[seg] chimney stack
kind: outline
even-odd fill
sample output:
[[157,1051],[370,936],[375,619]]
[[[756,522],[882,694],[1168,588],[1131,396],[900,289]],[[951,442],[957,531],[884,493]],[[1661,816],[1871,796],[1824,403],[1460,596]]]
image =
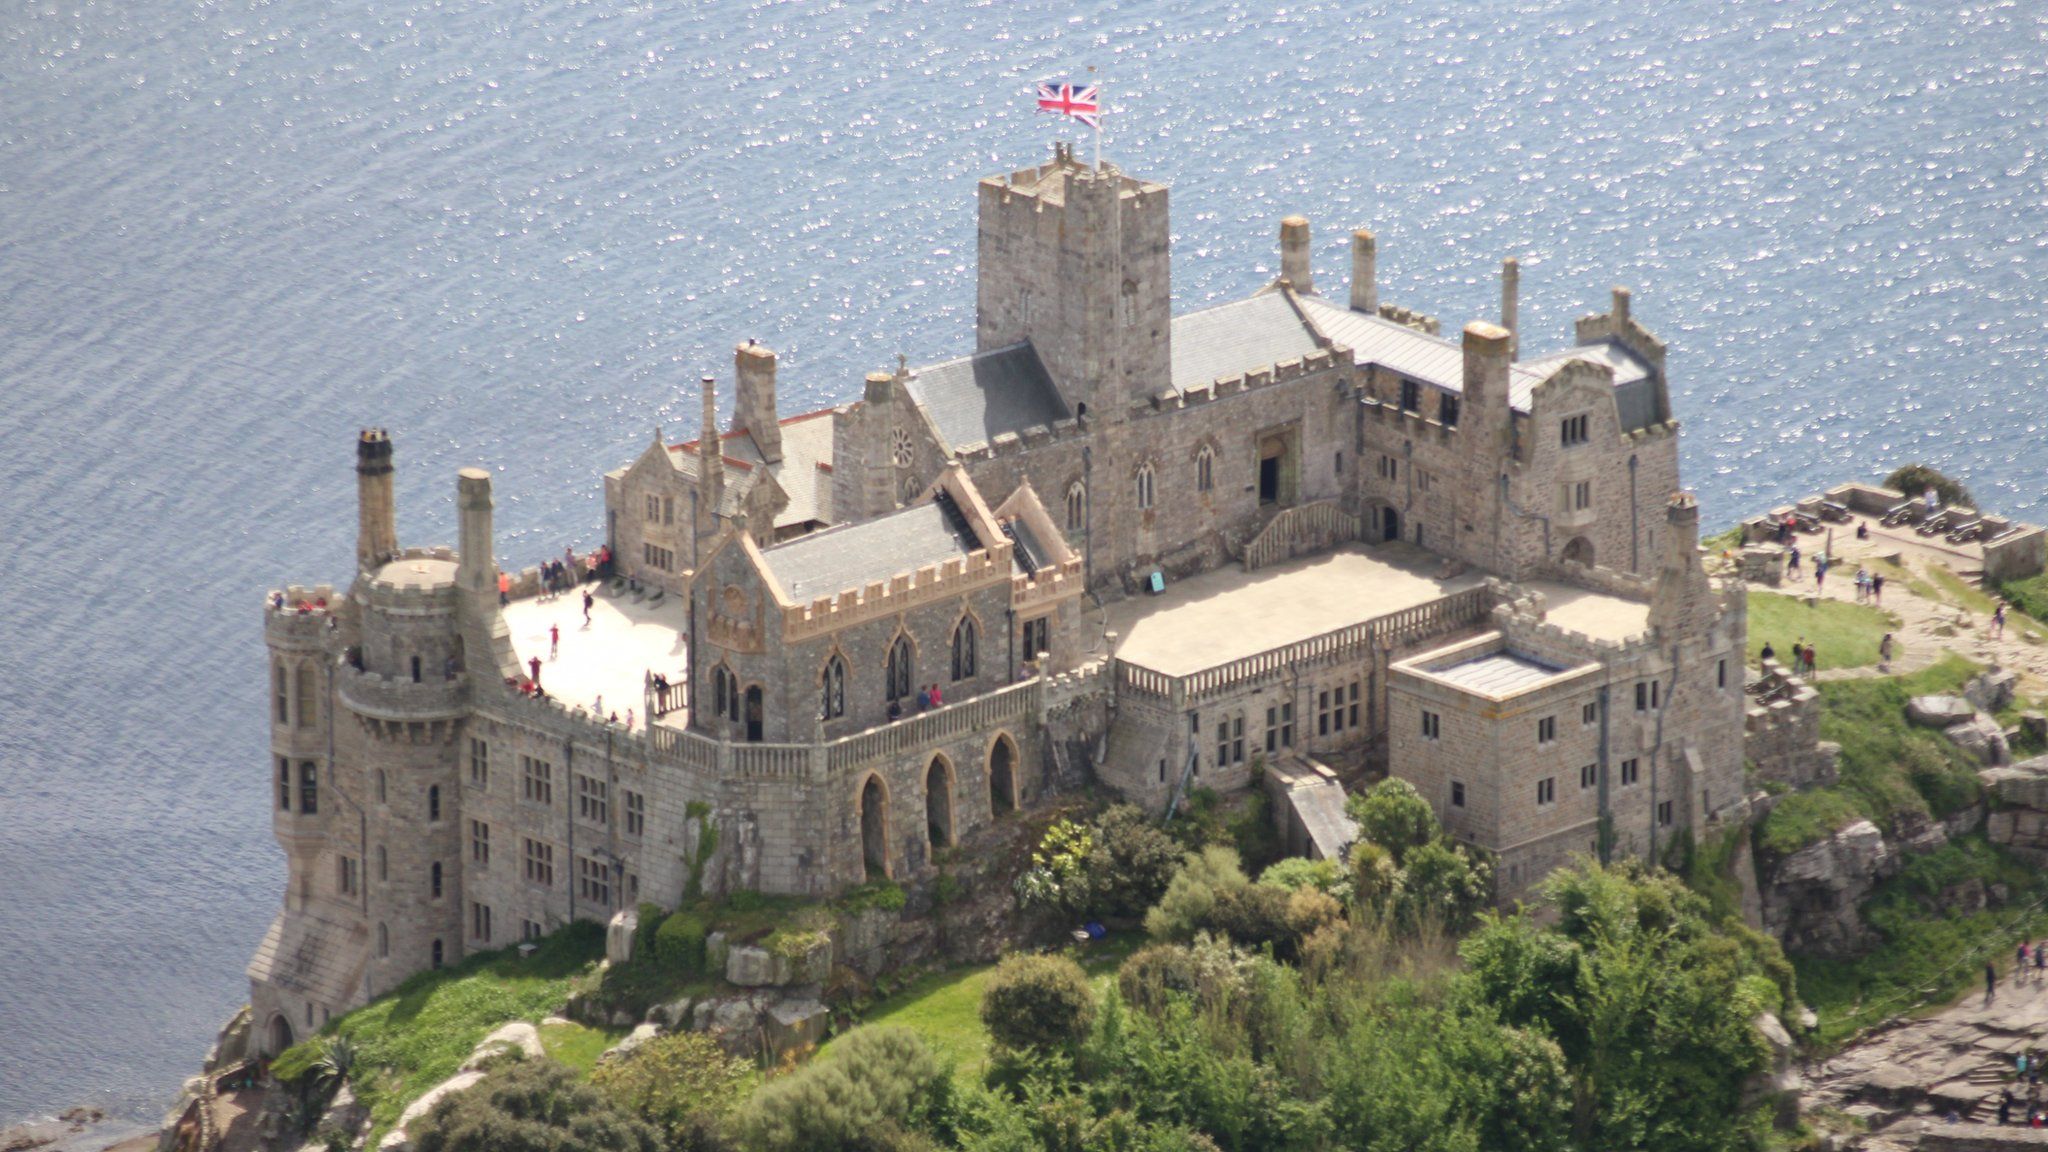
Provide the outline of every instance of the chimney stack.
[[1376,281],[1376,239],[1371,231],[1361,228],[1352,233],[1352,271],[1350,304],[1351,310],[1377,316],[1379,303]]
[[1509,385],[1511,336],[1504,328],[1481,321],[1472,321],[1465,326],[1463,337],[1463,397],[1465,410],[1476,416],[1496,408],[1503,416],[1503,426],[1509,405]]
[[1501,310],[1501,326],[1510,334],[1509,353],[1511,359],[1517,357],[1519,352],[1518,321],[1519,266],[1517,258],[1509,257],[1503,261],[1501,288],[1502,293]]
[[493,603],[496,591],[497,570],[493,553],[493,512],[492,481],[489,473],[482,468],[468,467],[458,471],[459,557],[457,584],[463,591],[480,597],[478,604]]
[[1306,217],[1291,215],[1281,221],[1281,252],[1282,276],[1298,294],[1311,295],[1315,293],[1312,276],[1310,242],[1310,225]]
[[699,442],[699,474],[698,483],[700,503],[709,524],[709,517],[715,517],[722,498],[723,484],[723,458],[717,416],[714,378],[708,375],[701,378],[702,410],[702,429]]
[[782,454],[776,399],[777,355],[771,350],[751,339],[736,349],[736,424],[747,429],[764,460],[771,463],[781,462]]
[[1625,330],[1630,322],[1630,305],[1631,291],[1625,287],[1617,286],[1612,289],[1612,299],[1611,314],[1617,334]]
[[357,465],[359,504],[359,532],[357,549],[359,570],[373,571],[398,552],[395,528],[393,446],[385,429],[362,429],[357,446]]

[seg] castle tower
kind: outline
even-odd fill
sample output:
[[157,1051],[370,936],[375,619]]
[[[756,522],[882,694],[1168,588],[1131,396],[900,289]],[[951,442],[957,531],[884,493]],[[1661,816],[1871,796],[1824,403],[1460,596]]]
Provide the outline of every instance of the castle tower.
[[358,571],[372,570],[398,550],[395,528],[395,504],[393,478],[393,445],[384,429],[363,429],[357,444],[357,467],[359,506],[359,531],[357,549]]
[[1061,144],[1048,164],[979,182],[977,351],[988,351],[1030,340],[1071,412],[1120,423],[1129,407],[1168,390],[1170,382],[1170,290],[1168,192],[1165,186],[1124,176],[1111,164],[1092,167],[1075,160],[1071,145]]
[[1282,219],[1280,235],[1281,263],[1281,276],[1295,292],[1305,295],[1315,295],[1312,270],[1310,222],[1303,216],[1291,215]]
[[782,460],[782,449],[776,399],[777,355],[767,347],[750,340],[736,349],[735,358],[735,424],[748,430],[763,459],[771,464]]
[[1511,337],[1503,328],[1481,321],[1467,323],[1463,335],[1463,394],[1458,434],[1466,475],[1463,498],[1467,503],[1460,516],[1457,549],[1466,559],[1503,574],[1510,574],[1504,530],[1502,481],[1513,453],[1510,385]]

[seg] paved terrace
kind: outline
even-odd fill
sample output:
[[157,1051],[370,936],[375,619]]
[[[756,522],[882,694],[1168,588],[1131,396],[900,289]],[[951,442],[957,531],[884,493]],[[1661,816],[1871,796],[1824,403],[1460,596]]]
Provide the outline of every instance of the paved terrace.
[[[614,595],[598,584],[588,584],[596,599],[588,626],[583,621],[581,588],[551,599],[535,597],[515,600],[502,610],[522,669],[536,655],[542,660],[541,684],[545,691],[569,707],[593,708],[601,695],[606,713],[616,712],[623,720],[629,707],[635,714],[635,730],[645,727],[644,679],[647,672],[660,672],[675,683],[684,683],[687,660],[687,609],[682,599],[671,595],[655,606],[626,594]],[[550,625],[560,627],[560,650],[550,659]],[[681,728],[686,715],[678,709],[663,718],[663,722]]]
[[[1404,542],[1369,546],[1357,545],[1248,572],[1228,567],[1170,584],[1164,594],[1131,596],[1108,607],[1107,626],[1118,633],[1117,658],[1171,676],[1183,676],[1422,605],[1481,586],[1487,574],[1474,570],[1445,578],[1445,560]],[[1522,586],[1544,594],[1550,623],[1603,640],[1621,640],[1647,630],[1647,604],[1548,581],[1526,581]]]

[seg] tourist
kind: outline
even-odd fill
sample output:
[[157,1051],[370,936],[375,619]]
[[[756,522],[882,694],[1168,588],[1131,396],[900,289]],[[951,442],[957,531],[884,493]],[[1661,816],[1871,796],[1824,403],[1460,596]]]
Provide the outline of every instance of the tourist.
[[538,656],[534,656],[529,661],[530,675],[532,681],[537,688],[541,681],[541,661]]
[[624,723],[625,731],[630,733],[634,726],[635,718],[635,714],[633,709],[629,707],[625,715]]
[[1774,660],[1776,655],[1774,648],[1767,639],[1763,644],[1759,656],[1760,663]]
[[2048,971],[2048,940],[2036,943],[2034,950],[2034,965],[2038,972]]
[[900,701],[896,699],[891,699],[886,710],[887,719],[892,722],[900,719],[902,712]]
[[1997,1112],[1998,1118],[1998,1124],[2002,1126],[2010,1123],[2012,1105],[2013,1101],[2009,1089],[2004,1094],[1999,1103]]
[[1931,515],[1939,510],[1940,504],[1938,496],[1934,488],[1930,486],[1924,491],[1923,496],[1924,510]]
[[1804,651],[1804,657],[1807,675],[1812,677],[1817,671],[1817,657],[1814,645],[1807,645]]
[[562,626],[558,624],[549,624],[548,629],[548,659],[553,660],[562,650]]
[[2015,981],[2023,979],[2028,965],[2029,955],[2029,946],[2027,942],[2023,941],[2018,945],[2016,958]]
[[1885,580],[1883,574],[1873,573],[1871,580],[1871,603],[1876,604],[1881,603],[1881,595]]
[[591,622],[591,611],[594,605],[594,596],[586,590],[583,595],[583,606],[584,622],[587,627]]
[[498,587],[501,603],[501,607],[509,605],[510,578],[508,573],[501,571],[498,576]]
[[1817,593],[1821,589],[1828,567],[1827,556],[1823,555],[1815,558],[1814,567],[1814,576]]
[[1992,618],[1991,635],[1994,640],[2002,638],[2005,619],[2005,604],[2001,601],[1995,607]]
[[944,702],[941,687],[935,682],[931,688],[931,699],[932,707],[936,709],[943,706]]
[[1801,555],[1800,548],[1795,544],[1789,547],[1789,555],[1788,568],[1790,572],[1796,573],[1800,571]]
[[1880,672],[1887,671],[1892,659],[1895,645],[1892,634],[1886,633],[1882,638],[1878,647]]
[[594,701],[592,710],[594,714],[601,717],[604,713],[602,695],[600,692],[596,697]]
[[1859,540],[1867,540],[1869,537],[1869,531],[1868,522],[1859,520],[1856,529],[1856,538]]

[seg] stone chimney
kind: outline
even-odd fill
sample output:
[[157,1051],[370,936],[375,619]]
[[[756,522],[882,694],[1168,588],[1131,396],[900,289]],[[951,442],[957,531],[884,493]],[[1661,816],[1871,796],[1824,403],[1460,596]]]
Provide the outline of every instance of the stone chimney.
[[1465,326],[1463,337],[1463,412],[1479,415],[1497,412],[1504,427],[1510,403],[1509,390],[1511,334],[1503,328],[1483,321],[1472,321]]
[[880,515],[895,507],[896,479],[893,456],[894,446],[896,375],[885,370],[866,374],[861,428],[863,433],[863,513],[870,517]]
[[1501,327],[1509,333],[1510,339],[1509,349],[1511,360],[1519,355],[1518,324],[1519,264],[1517,259],[1510,257],[1503,260],[1501,287]]
[[1376,239],[1371,231],[1361,228],[1352,233],[1352,273],[1350,291],[1350,306],[1352,310],[1377,316],[1379,306],[1376,279]]
[[1298,294],[1315,295],[1311,265],[1310,225],[1306,217],[1291,215],[1282,219],[1280,235],[1282,276]]
[[1610,313],[1617,335],[1626,331],[1630,321],[1630,307],[1631,293],[1629,288],[1617,286],[1612,289],[1612,304]]
[[496,592],[497,571],[493,551],[493,515],[492,481],[488,471],[469,466],[458,471],[459,557],[457,584],[464,592],[480,597],[476,603],[489,603]]
[[701,380],[702,408],[702,429],[699,442],[699,466],[698,491],[705,524],[711,523],[721,502],[724,481],[722,446],[718,427],[714,377],[704,376]]
[[357,465],[359,505],[358,570],[373,571],[398,552],[395,525],[393,446],[385,429],[365,429],[360,432],[357,448]]
[[736,405],[735,424],[747,429],[765,461],[781,462],[782,452],[776,401],[777,356],[772,350],[751,339],[736,349]]
[[1699,558],[1699,512],[1696,498],[1690,492],[1672,492],[1666,510],[1667,531],[1660,568],[1652,594],[1648,624],[1661,633],[1694,638],[1705,635],[1717,618],[1721,607]]

